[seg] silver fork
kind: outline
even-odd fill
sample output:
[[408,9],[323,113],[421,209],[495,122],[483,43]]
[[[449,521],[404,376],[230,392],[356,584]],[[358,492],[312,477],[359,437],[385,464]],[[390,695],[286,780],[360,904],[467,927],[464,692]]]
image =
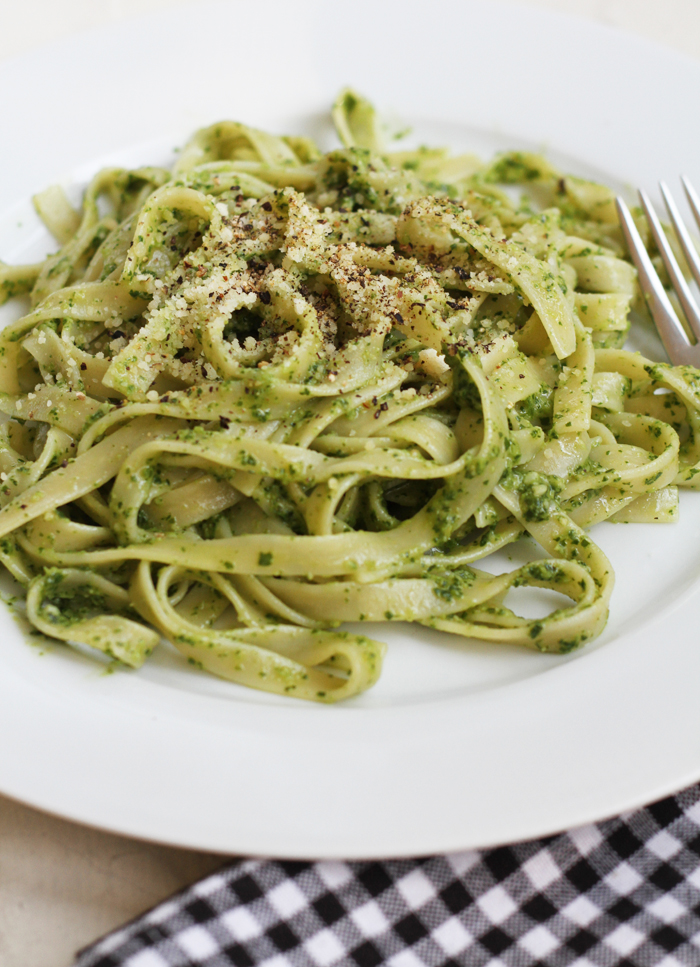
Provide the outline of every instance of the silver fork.
[[[691,342],[661,282],[648,254],[626,203],[618,196],[616,203],[621,227],[632,259],[638,271],[639,282],[650,312],[671,362],[675,365],[689,365],[700,367],[700,310],[689,288],[646,191],[640,190],[639,197],[656,244],[695,341]],[[700,287],[700,259],[678,209],[666,185],[661,181],[660,189],[673,226],[695,281]],[[700,228],[700,198],[687,178],[681,178],[695,221]]]

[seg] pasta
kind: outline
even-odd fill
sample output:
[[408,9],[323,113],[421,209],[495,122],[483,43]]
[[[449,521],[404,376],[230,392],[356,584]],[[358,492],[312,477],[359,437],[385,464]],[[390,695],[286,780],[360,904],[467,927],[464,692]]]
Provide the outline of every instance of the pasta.
[[[92,179],[78,213],[58,187],[40,194],[34,204],[61,247],[40,264],[13,267],[0,262],[0,296],[30,298],[29,311],[0,334],[0,409],[9,417],[0,428],[0,561],[25,589],[27,618],[40,633],[89,646],[138,669],[164,635],[189,663],[236,683],[328,703],[358,694],[378,680],[384,644],[341,628],[342,622],[412,621],[456,635],[565,653],[601,633],[614,583],[612,567],[585,529],[598,521],[675,521],[679,486],[696,487],[700,465],[700,372],[653,361],[623,349],[637,292],[634,270],[625,256],[610,189],[557,171],[541,156],[510,152],[486,164],[436,148],[388,152],[372,105],[345,90],[332,109],[342,147],[324,154],[306,137],[278,137],[229,121],[196,132],[172,169],[103,170]],[[509,590],[524,586],[558,591],[570,601],[543,619],[520,617],[505,602]],[[480,559],[528,534],[543,550],[529,563],[497,576],[474,566]],[[516,202],[508,185],[529,189]]]

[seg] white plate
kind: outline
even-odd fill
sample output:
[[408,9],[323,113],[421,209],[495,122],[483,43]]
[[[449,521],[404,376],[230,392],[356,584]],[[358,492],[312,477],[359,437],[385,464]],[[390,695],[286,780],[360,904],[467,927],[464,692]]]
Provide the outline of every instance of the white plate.
[[[565,658],[479,645],[402,626],[392,627],[384,674],[374,690],[342,707],[317,707],[249,691],[194,672],[164,647],[140,673],[105,674],[104,667],[63,646],[32,647],[7,614],[0,615],[0,791],[66,817],[135,836],[215,851],[295,857],[370,857],[410,855],[487,845],[540,835],[612,814],[668,793],[700,777],[700,594],[700,495],[686,494],[678,526],[599,526],[594,535],[612,559],[618,579],[609,626],[599,643]],[[486,152],[503,147],[545,147],[569,169],[653,189],[656,179],[686,172],[700,182],[700,153],[683,105],[700,101],[700,65],[640,40],[576,20],[497,2],[424,3],[380,4],[363,0],[338,6],[311,1],[260,5],[200,3],[130,25],[95,31],[0,67],[0,88],[20,92],[4,103],[0,188],[0,258],[19,261],[47,243],[26,200],[32,192],[58,179],[78,182],[103,162],[156,163],[196,126],[227,116],[282,132],[326,132],[326,109],[338,88],[349,83],[416,125],[416,139]]]

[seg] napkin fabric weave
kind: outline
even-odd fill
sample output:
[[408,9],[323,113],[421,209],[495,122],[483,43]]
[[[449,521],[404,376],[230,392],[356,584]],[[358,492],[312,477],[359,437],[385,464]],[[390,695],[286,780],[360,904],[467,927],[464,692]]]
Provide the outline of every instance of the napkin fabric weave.
[[75,967],[380,967],[536,967],[700,967],[700,789],[699,785],[643,809],[553,837],[492,849],[419,859],[372,862],[291,862],[252,859],[225,867],[80,953]]

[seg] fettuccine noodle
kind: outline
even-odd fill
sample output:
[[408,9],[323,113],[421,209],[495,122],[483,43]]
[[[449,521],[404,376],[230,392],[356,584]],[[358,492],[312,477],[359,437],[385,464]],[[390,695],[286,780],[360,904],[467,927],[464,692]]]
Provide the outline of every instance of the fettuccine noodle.
[[[62,247],[40,264],[15,267],[0,263],[0,295],[30,295],[30,311],[0,333],[0,409],[10,418],[0,426],[0,560],[25,590],[28,621],[45,635],[97,649],[137,669],[165,636],[191,664],[241,684],[311,700],[336,701],[368,689],[380,674],[384,644],[338,628],[342,622],[414,621],[455,635],[564,653],[597,636],[605,625],[613,582],[612,567],[584,529],[599,521],[672,521],[678,514],[678,486],[699,486],[700,373],[622,350],[637,289],[634,270],[625,256],[610,189],[560,173],[540,156],[513,152],[487,164],[436,149],[387,153],[372,106],[347,90],[332,109],[342,148],[323,155],[308,138],[278,137],[229,121],[196,132],[173,168],[107,169],[95,176],[77,213],[58,187],[36,197],[37,210]],[[518,616],[504,601],[509,590],[523,586],[556,590],[571,602],[539,620]],[[477,561],[527,534],[543,548],[545,556],[498,576],[480,569]],[[539,202],[512,199],[501,183],[534,188]]]

